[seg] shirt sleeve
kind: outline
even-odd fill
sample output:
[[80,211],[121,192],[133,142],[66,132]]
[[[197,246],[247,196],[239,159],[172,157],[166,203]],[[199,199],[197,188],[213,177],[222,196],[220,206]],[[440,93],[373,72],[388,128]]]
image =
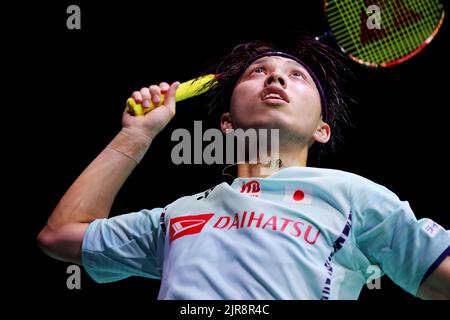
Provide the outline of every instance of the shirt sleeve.
[[373,264],[379,265],[383,272],[387,275],[398,285],[411,294],[415,296],[421,283],[439,264],[448,253],[450,242],[450,231],[446,230],[438,224],[430,219],[424,218],[417,220],[408,202],[400,200],[395,194],[384,187],[369,180],[365,180],[351,187],[352,202],[353,228],[356,243],[359,248]]
[[157,279],[161,278],[163,261],[164,239],[164,234],[160,226],[160,218],[163,208],[156,208],[152,210],[143,210],[106,219],[97,219],[90,223],[84,235],[82,246],[82,263],[85,269],[92,279],[100,283],[116,281],[132,276],[139,276]]

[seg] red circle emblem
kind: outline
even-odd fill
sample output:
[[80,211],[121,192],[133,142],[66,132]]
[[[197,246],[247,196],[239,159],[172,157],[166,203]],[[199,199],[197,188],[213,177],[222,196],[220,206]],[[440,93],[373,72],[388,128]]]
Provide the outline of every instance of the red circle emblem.
[[296,190],[293,195],[293,199],[296,201],[300,201],[304,199],[304,192],[300,190]]

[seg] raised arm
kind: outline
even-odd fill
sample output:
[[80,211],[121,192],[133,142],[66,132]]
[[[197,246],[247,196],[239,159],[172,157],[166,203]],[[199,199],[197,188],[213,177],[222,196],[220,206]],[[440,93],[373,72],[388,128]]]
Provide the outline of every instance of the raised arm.
[[55,259],[81,264],[81,246],[84,234],[90,222],[96,219],[108,217],[114,200],[118,192],[128,177],[147,151],[154,137],[165,127],[175,114],[175,91],[180,83],[176,82],[170,86],[166,83],[162,83],[158,86],[154,85],[134,92],[132,96],[137,103],[142,103],[144,108],[149,106],[150,98],[154,104],[159,104],[161,92],[166,94],[164,104],[143,116],[134,117],[124,112],[122,119],[123,128],[110,143],[82,173],[66,192],[50,216],[46,224],[37,237],[38,244],[45,253]]

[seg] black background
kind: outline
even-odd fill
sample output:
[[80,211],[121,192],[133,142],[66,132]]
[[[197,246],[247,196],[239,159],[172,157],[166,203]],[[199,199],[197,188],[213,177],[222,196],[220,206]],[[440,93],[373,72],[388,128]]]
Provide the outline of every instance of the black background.
[[[245,4],[241,1],[177,3],[173,1],[125,2],[121,3],[76,1],[53,3],[20,4],[3,12],[12,18],[8,24],[4,51],[6,66],[11,72],[7,86],[4,126],[7,132],[8,159],[19,168],[4,171],[11,178],[8,199],[12,206],[7,210],[9,242],[6,247],[12,250],[13,263],[8,265],[7,279],[15,285],[11,292],[19,299],[34,303],[38,309],[47,309],[49,301],[57,301],[59,306],[70,308],[74,305],[98,303],[121,309],[132,305],[141,308],[157,298],[159,281],[140,278],[132,278],[111,284],[97,285],[82,271],[82,290],[67,290],[66,284],[68,264],[51,260],[37,248],[36,236],[62,195],[81,172],[119,131],[125,99],[136,89],[163,81],[187,80],[199,74],[208,61],[224,56],[235,44],[254,39],[270,39],[288,36],[294,31],[306,31],[318,35],[327,30],[320,1],[301,1]],[[385,70],[370,70],[354,64],[352,68],[358,79],[351,94],[359,103],[352,106],[352,117],[355,128],[348,131],[345,145],[325,165],[359,174],[385,186],[410,203],[418,218],[429,217],[449,229],[450,215],[446,202],[448,194],[448,113],[449,27],[447,18],[437,37],[422,53],[404,64]],[[169,154],[175,143],[170,141],[170,133],[181,126],[192,130],[194,120],[202,120],[211,127],[219,125],[208,120],[203,109],[199,108],[203,98],[196,98],[179,104],[176,117],[154,142],[150,151],[120,191],[113,208],[113,215],[148,208],[161,207],[182,196],[202,191],[224,180],[221,166],[191,165],[173,166]],[[363,289],[360,299],[368,301],[417,301],[387,278],[382,277],[382,290]],[[66,7],[77,3],[81,9],[81,30],[67,30],[66,25]]]

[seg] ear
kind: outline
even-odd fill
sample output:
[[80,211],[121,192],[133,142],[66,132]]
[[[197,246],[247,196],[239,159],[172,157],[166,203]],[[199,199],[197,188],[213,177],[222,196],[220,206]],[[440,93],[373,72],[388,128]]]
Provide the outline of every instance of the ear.
[[225,112],[227,113],[222,114],[220,120],[221,129],[223,133],[226,133],[226,130],[230,129],[234,129],[231,119],[230,113],[229,112]]
[[327,143],[329,140],[331,136],[331,130],[330,126],[326,123],[322,121],[320,121],[320,123],[313,135],[312,138],[311,144],[315,142],[315,141],[321,143]]

